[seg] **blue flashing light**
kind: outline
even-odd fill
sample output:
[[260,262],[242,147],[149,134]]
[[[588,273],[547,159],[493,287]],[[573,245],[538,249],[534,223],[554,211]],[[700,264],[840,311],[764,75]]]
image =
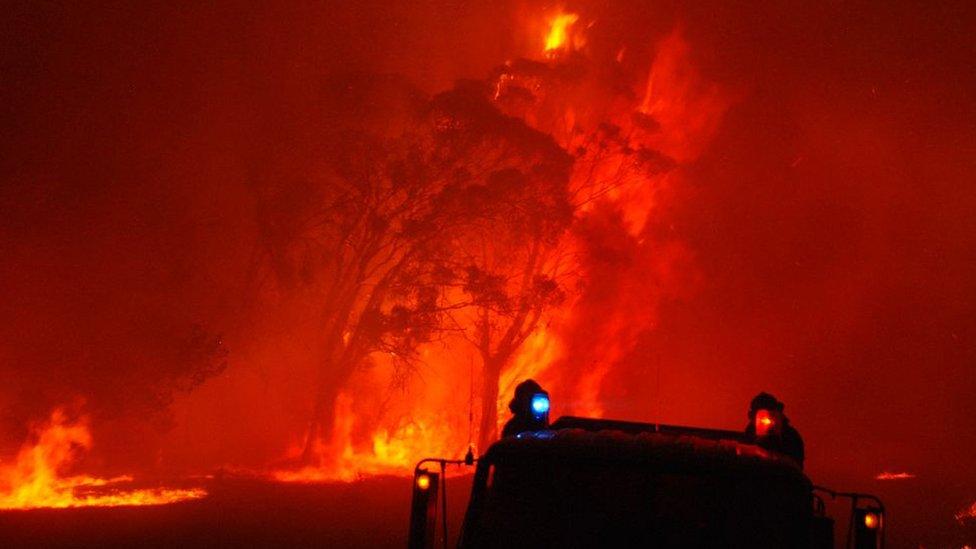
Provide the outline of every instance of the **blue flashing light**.
[[531,402],[531,406],[533,413],[537,416],[541,416],[549,412],[550,406],[550,401],[548,395],[540,393],[533,396]]

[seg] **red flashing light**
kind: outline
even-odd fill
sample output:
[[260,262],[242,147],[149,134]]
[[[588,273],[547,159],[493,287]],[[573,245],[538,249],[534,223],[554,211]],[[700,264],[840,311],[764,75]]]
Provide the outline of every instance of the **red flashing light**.
[[767,436],[775,424],[775,421],[768,410],[757,410],[755,417],[755,428],[757,436],[764,437],[762,436]]

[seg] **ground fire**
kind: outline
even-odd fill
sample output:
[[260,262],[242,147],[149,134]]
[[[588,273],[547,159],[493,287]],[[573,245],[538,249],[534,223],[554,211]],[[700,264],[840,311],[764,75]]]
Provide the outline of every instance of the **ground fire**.
[[878,480],[899,480],[910,479],[915,478],[915,475],[907,472],[899,472],[895,473],[886,471],[879,474],[875,477]]
[[46,423],[37,426],[31,440],[26,442],[17,455],[13,463],[7,464],[0,462],[0,509],[61,508],[95,506],[131,506],[162,505],[207,496],[204,489],[151,488],[145,489],[131,489],[132,477],[122,476],[105,479],[82,475],[66,475],[79,453],[89,451],[93,443],[85,417],[70,422],[63,409],[55,409]]
[[[90,545],[135,544],[143,528],[166,543],[238,543],[309,545],[402,545],[407,535],[407,498],[452,492],[438,512],[455,534],[466,511],[476,540],[491,540],[489,524],[505,512],[468,507],[467,495],[493,497],[488,466],[511,470],[498,490],[520,486],[524,456],[536,451],[572,462],[563,480],[592,465],[579,457],[593,447],[614,447],[612,458],[595,466],[609,486],[671,482],[630,470],[666,449],[710,463],[724,474],[742,470],[788,494],[791,521],[823,518],[850,503],[851,528],[883,534],[897,547],[973,546],[975,485],[966,473],[973,454],[976,339],[974,145],[968,9],[848,6],[732,6],[725,3],[565,2],[506,1],[488,6],[459,2],[249,6],[228,2],[185,8],[150,6],[121,9],[12,5],[0,48],[5,84],[0,87],[0,210],[0,468],[0,545],[26,543],[52,515],[53,540],[87,528]],[[512,395],[530,379],[545,389],[545,418],[563,418],[553,438],[515,442],[501,435],[519,404]],[[789,401],[798,447],[779,456],[747,437],[782,435],[782,409],[747,416],[744,402],[766,388]],[[612,462],[623,466],[619,477],[600,469]],[[434,462],[417,478],[419,459]],[[329,513],[350,504],[341,521]]]

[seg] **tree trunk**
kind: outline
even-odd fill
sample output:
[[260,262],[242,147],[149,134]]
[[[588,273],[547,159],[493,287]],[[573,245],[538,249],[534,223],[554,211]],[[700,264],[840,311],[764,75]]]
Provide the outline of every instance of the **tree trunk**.
[[482,453],[498,438],[497,423],[498,423],[497,406],[499,387],[499,380],[503,362],[496,357],[483,359],[483,385],[481,419],[480,421],[478,451]]
[[314,446],[320,430],[321,420],[320,421],[321,410],[316,407],[313,411],[312,417],[309,424],[300,463],[304,466],[312,465],[315,457]]
[[302,455],[302,465],[313,465],[316,457],[315,450],[317,440],[329,440],[332,434],[335,418],[335,404],[342,383],[337,379],[323,382],[322,386],[316,391],[312,414],[310,420]]

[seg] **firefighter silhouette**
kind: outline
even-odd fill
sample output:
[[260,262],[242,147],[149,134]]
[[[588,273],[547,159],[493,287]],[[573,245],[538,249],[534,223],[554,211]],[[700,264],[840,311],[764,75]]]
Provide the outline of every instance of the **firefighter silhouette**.
[[746,434],[753,443],[765,449],[783,454],[795,460],[802,469],[804,460],[804,444],[798,431],[791,425],[789,420],[783,412],[784,404],[776,399],[773,395],[762,392],[752,399],[748,415],[750,421],[745,430]]
[[502,437],[511,437],[523,432],[544,430],[548,428],[549,395],[535,380],[529,379],[516,386],[514,397],[509,404],[509,408],[514,415],[505,425],[502,432]]

